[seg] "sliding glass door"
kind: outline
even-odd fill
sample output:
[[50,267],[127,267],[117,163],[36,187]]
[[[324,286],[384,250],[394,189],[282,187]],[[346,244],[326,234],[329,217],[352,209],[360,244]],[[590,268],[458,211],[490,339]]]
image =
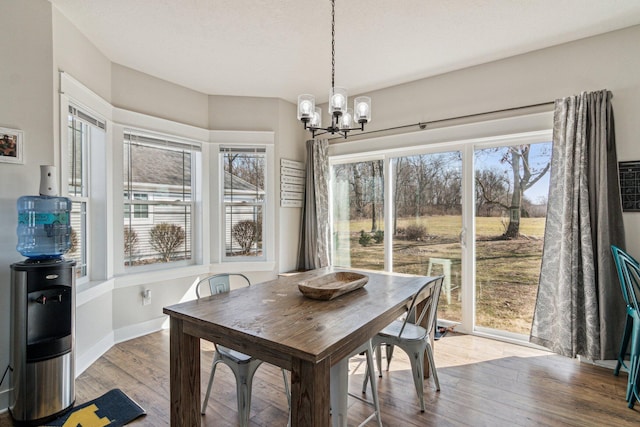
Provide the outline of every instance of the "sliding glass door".
[[391,162],[392,194],[392,271],[396,272],[423,275],[446,275],[439,304],[439,316],[445,319],[458,322],[462,320],[461,309],[461,256],[460,235],[462,228],[462,153],[458,151],[429,153],[393,158]]
[[536,297],[544,234],[551,147],[549,131],[489,139],[485,138],[448,144],[436,144],[379,154],[375,158],[351,156],[332,160],[332,189],[333,264],[337,266],[422,275],[446,275],[438,310],[438,320],[459,325],[457,329],[466,332],[479,332],[525,340],[528,336]]
[[384,270],[384,196],[383,192],[384,184],[383,161],[378,159],[363,161],[359,161],[332,165],[331,172],[332,211],[333,266],[348,267],[375,270]]
[[496,146],[476,149],[474,153],[475,185],[475,290],[476,326],[518,334],[529,335],[537,292],[543,244],[547,202],[551,148],[551,142]]

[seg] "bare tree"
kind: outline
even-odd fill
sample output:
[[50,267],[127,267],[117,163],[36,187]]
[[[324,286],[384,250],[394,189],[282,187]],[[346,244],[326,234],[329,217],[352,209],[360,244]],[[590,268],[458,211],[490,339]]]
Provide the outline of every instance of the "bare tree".
[[178,249],[185,242],[185,231],[180,225],[165,223],[161,223],[154,226],[150,231],[150,245],[162,256],[163,262],[169,262]]
[[506,201],[502,199],[503,194],[492,194],[488,186],[481,187],[488,182],[476,179],[476,183],[481,186],[480,192],[486,203],[500,206],[506,210],[509,214],[509,220],[507,228],[502,237],[506,239],[514,239],[520,237],[520,222],[523,206],[525,192],[539,181],[548,171],[550,167],[550,161],[537,167],[533,167],[530,161],[531,144],[524,144],[496,149],[503,153],[500,162],[510,165],[510,172],[513,188],[511,193],[510,200]]
[[244,255],[249,253],[254,242],[256,242],[258,237],[258,224],[254,221],[248,220],[244,220],[246,221],[241,221],[233,225],[232,230],[232,235],[234,239],[240,246]]

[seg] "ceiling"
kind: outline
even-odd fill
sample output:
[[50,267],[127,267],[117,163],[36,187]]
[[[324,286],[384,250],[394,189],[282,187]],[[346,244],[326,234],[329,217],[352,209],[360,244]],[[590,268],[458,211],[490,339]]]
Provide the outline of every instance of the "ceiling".
[[[326,101],[331,83],[331,6],[329,0],[50,0],[101,52],[113,62],[207,94],[242,96],[275,97],[295,102],[299,93],[312,93],[321,101]],[[626,27],[640,23],[640,0],[336,0],[336,86],[346,87],[351,95],[370,91],[483,63]]]

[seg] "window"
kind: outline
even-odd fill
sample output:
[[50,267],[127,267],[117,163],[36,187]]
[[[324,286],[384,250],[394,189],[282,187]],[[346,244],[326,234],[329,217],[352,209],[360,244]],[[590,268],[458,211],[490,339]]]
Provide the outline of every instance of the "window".
[[193,256],[192,247],[194,227],[195,202],[197,198],[195,182],[201,159],[200,149],[198,145],[172,137],[167,137],[125,130],[124,139],[124,260],[125,266],[135,266],[173,262],[190,262]]
[[222,233],[224,237],[224,245],[223,258],[228,261],[245,260],[249,258],[253,260],[266,260],[265,248],[263,237],[265,233],[265,221],[266,193],[265,189],[266,177],[266,153],[264,147],[228,147],[222,146],[220,150],[221,174],[220,180],[223,184],[222,199]]
[[526,341],[529,334],[539,275],[544,233],[551,144],[551,113],[542,113],[415,134],[399,135],[335,145],[331,150],[332,264],[340,267],[374,269],[420,275],[445,275],[438,312],[439,321],[446,325],[457,324],[462,332],[496,335]]
[[375,270],[384,270],[384,196],[383,191],[384,185],[383,160],[370,160],[336,164],[331,169],[331,177],[333,200],[332,206],[333,222],[333,265],[341,267],[348,267]]
[[91,140],[105,140],[105,123],[80,110],[72,105],[68,106],[68,125],[66,153],[67,193],[72,202],[71,221],[71,247],[66,257],[76,261],[76,275],[78,279],[88,277],[88,227],[87,223],[91,197],[89,181]]

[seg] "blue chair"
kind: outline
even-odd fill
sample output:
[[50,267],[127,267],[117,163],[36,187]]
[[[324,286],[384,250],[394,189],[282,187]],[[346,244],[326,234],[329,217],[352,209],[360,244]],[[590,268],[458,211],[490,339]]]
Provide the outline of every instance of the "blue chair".
[[629,408],[633,408],[636,400],[639,398],[640,374],[640,306],[639,302],[640,292],[640,264],[632,257],[616,247],[612,247],[612,249],[624,296],[627,303],[627,318],[620,353],[618,359],[618,363],[626,367],[623,360],[626,354],[627,350],[630,344],[630,359],[628,369],[629,374],[627,386],[626,397]]
[[[256,370],[264,362],[245,354],[214,343],[215,349],[210,376],[206,393],[202,406],[201,413],[205,414],[213,382],[217,364],[222,363],[228,366],[232,371],[236,379],[238,414],[239,426],[248,427],[251,402],[252,380]],[[249,287],[251,282],[245,275],[238,273],[223,273],[207,277],[199,281],[196,285],[196,295],[198,299],[202,298],[200,287],[204,284],[208,285],[210,295],[230,292],[230,278],[235,277],[243,279]],[[290,409],[291,401],[287,371],[282,368],[282,371],[289,408],[289,426],[291,413]]]
[[[424,357],[426,352],[437,391],[439,391],[440,387],[433,355],[433,351],[431,343],[431,334],[436,323],[437,307],[444,279],[443,275],[432,278],[415,293],[409,306],[409,311],[403,320],[396,320],[379,332],[372,340],[373,345],[376,351],[377,364],[380,378],[382,377],[381,356],[381,345],[386,343],[387,355],[387,370],[389,370],[389,365],[394,346],[400,348],[408,354],[411,364],[414,383],[420,403],[421,412],[425,412],[424,393],[424,374],[423,369]],[[419,295],[428,295],[421,310],[417,314]],[[365,375],[363,387],[364,394],[369,376]],[[427,315],[426,328],[419,325]],[[374,369],[372,365],[366,369]]]
[[636,341],[640,330],[640,325],[636,319],[639,315],[633,306],[633,299],[635,295],[633,288],[634,279],[629,268],[633,268],[637,269],[640,265],[635,259],[623,250],[612,244],[611,248],[621,288],[622,295],[626,305],[626,317],[625,324],[616,366],[614,370],[614,375],[619,375],[620,368],[623,367],[629,372],[629,380],[626,395],[626,400],[629,401],[632,393],[632,385],[631,378],[633,374],[631,371],[631,366],[627,366],[625,362],[626,355],[629,354],[629,343],[633,336]]

